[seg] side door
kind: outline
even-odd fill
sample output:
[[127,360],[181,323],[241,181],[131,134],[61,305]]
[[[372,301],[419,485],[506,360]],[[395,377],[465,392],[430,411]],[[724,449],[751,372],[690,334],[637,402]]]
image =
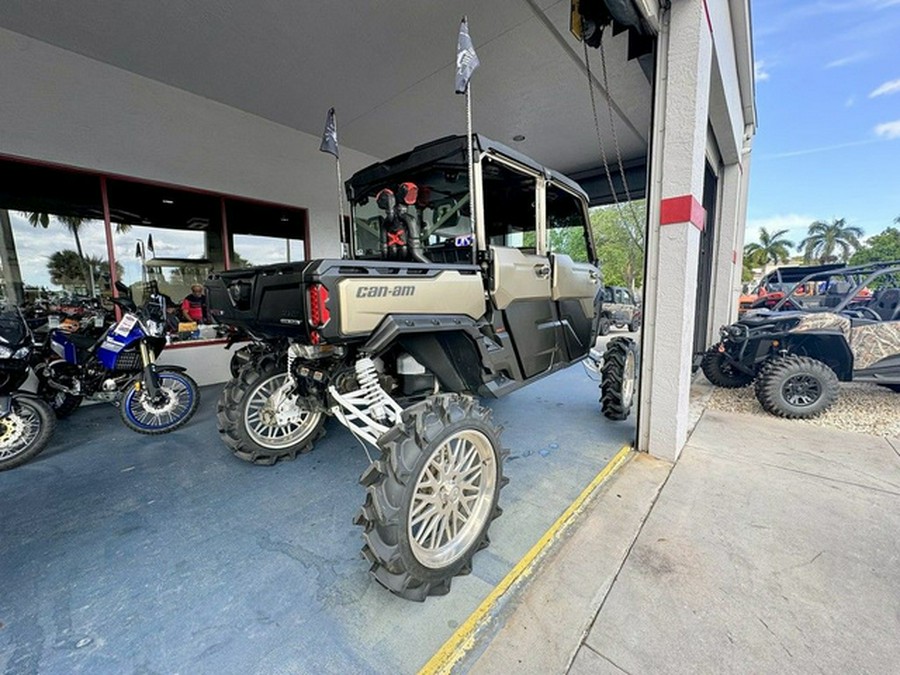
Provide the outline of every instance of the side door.
[[545,206],[547,229],[547,244],[550,255],[552,271],[551,293],[561,324],[562,337],[568,361],[580,359],[589,352],[596,295],[600,286],[601,275],[599,270],[593,263],[595,257],[586,204],[581,197],[562,186],[548,181],[545,192]]
[[480,166],[483,212],[482,225],[491,263],[491,285],[489,291],[494,308],[500,311],[504,326],[510,336],[520,367],[525,378],[541,374],[562,361],[560,350],[560,326],[551,292],[551,267],[544,243],[544,233],[539,227],[538,201],[540,177],[537,173],[503,158],[491,155],[482,159]]

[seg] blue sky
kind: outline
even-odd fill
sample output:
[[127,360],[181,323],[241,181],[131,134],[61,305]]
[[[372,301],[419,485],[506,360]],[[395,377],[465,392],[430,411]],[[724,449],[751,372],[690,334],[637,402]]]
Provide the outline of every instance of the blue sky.
[[760,225],[772,230],[790,228],[789,236],[799,243],[811,221],[843,218],[864,230],[867,236],[883,231],[900,213],[900,0],[751,0],[755,55],[758,126],[752,156],[746,242],[756,241]]

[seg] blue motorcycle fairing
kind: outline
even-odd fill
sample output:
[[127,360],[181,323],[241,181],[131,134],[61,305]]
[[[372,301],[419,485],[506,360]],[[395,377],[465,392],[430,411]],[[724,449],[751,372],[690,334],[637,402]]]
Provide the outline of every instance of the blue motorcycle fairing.
[[70,363],[76,365],[78,364],[77,352],[77,348],[70,338],[68,334],[56,328],[51,334],[51,348],[53,352],[61,358]]
[[120,331],[116,332],[121,323],[114,324],[107,332],[97,350],[96,355],[104,367],[110,370],[114,370],[118,353],[145,338],[147,335],[142,328],[139,322],[135,322],[128,333],[123,336]]

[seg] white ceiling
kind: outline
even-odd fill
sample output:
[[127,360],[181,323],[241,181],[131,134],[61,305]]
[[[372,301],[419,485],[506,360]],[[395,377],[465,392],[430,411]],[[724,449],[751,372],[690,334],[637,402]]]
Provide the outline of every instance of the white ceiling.
[[[433,138],[466,131],[464,98],[453,92],[456,42],[460,17],[468,14],[470,30],[481,63],[472,80],[475,131],[516,148],[551,167],[569,173],[601,165],[581,47],[568,31],[569,0],[460,0],[456,2],[416,0],[193,0],[184,3],[177,0],[3,0],[0,26],[226,104],[310,134],[321,135],[327,108],[337,107],[340,144],[379,157],[387,157]],[[637,61],[626,61],[626,33],[611,39],[606,48],[616,138],[626,160],[646,156],[650,121],[651,88]],[[595,72],[601,127],[611,153],[612,135],[601,84],[600,53],[591,49],[591,66]],[[527,136],[525,142],[512,142],[517,133]]]

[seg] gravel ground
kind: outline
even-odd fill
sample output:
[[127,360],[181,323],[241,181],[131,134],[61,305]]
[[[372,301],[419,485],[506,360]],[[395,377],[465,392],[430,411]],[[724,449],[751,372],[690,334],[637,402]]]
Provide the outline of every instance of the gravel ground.
[[[876,385],[847,383],[841,385],[841,392],[835,405],[819,417],[806,420],[795,420],[799,423],[837,428],[843,430],[870,434],[885,437],[900,437],[900,394]],[[739,389],[726,389],[715,387],[706,402],[708,409],[772,417],[762,409],[756,398],[753,385]]]

